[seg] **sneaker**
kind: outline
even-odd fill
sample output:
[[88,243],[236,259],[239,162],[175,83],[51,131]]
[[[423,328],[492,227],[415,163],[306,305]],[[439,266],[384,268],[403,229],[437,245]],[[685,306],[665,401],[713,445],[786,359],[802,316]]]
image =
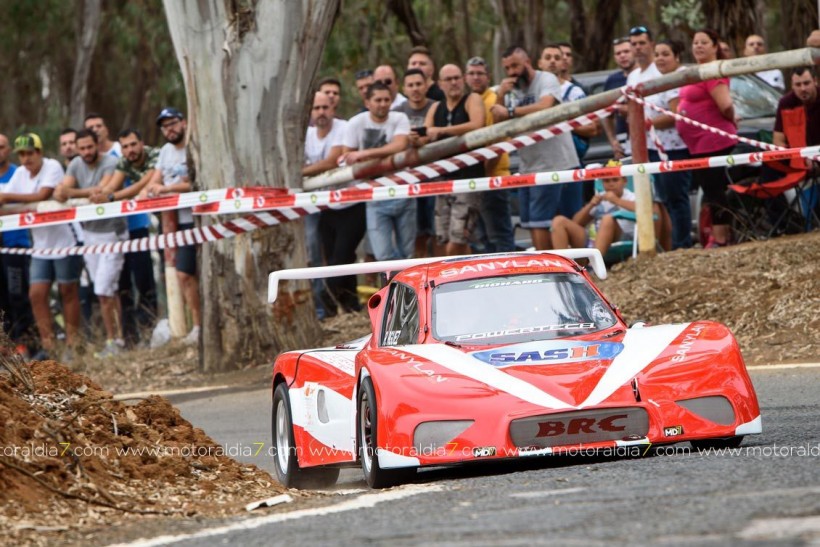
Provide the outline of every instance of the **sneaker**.
[[723,247],[727,246],[727,242],[723,242],[723,243],[718,242],[711,236],[710,236],[705,247],[703,248],[708,249],[714,249]]
[[49,360],[50,356],[48,352],[43,349],[41,349],[38,351],[32,356],[30,360],[33,361],[42,361]]
[[61,362],[64,364],[69,364],[73,361],[74,357],[74,353],[72,349],[73,348],[67,347],[62,353],[61,358]]
[[195,325],[190,332],[183,338],[182,342],[186,345],[196,345],[199,343],[200,327]]
[[109,339],[102,350],[98,352],[95,352],[94,356],[98,359],[102,359],[106,358],[113,357],[121,353],[122,347],[119,340],[116,341],[112,339]]

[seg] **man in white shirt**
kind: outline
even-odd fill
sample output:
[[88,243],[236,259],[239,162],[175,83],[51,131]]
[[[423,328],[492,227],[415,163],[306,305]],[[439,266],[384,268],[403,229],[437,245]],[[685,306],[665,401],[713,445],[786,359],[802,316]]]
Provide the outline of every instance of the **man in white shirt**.
[[[744,57],[750,57],[767,53],[767,49],[765,41],[760,35],[752,34],[745,40]],[[767,82],[768,84],[782,92],[785,90],[785,85],[782,72],[778,69],[771,69],[754,73],[760,78]]]
[[[46,255],[35,253],[31,261],[29,297],[40,337],[42,350],[33,356],[36,361],[55,357],[55,337],[52,325],[53,321],[49,304],[49,296],[52,284],[56,279],[61,297],[66,329],[66,339],[69,349],[63,356],[64,363],[72,359],[71,351],[79,341],[80,317],[79,282],[83,266],[82,256]],[[20,135],[14,142],[14,151],[18,156],[20,165],[0,195],[0,205],[12,203],[30,205],[50,198],[64,175],[63,168],[57,160],[43,157],[42,142],[39,136],[33,133]],[[76,246],[77,240],[69,224],[32,228],[32,249],[54,249]]]
[[[381,159],[406,149],[409,142],[410,125],[408,117],[404,113],[391,111],[391,92],[388,86],[376,78],[376,82],[369,87],[367,95],[367,103],[368,111],[358,114],[349,120],[343,141],[343,152],[342,159],[348,164],[375,159]],[[416,199],[399,199],[366,203],[367,230],[368,236],[376,261],[413,257],[416,237]]]
[[[337,161],[342,152],[342,142],[347,124],[347,120],[337,119],[336,120],[334,98],[321,89],[315,94],[311,112],[312,127],[308,127],[305,142],[305,165],[302,170],[303,176],[315,176],[337,167]],[[328,210],[305,216],[305,238],[308,257],[308,266],[313,267],[322,266],[322,237],[320,233],[320,219]],[[328,316],[322,300],[322,293],[325,281],[316,279],[311,282],[317,315],[320,320]],[[348,229],[343,225],[333,226],[333,231]],[[335,102],[338,103],[338,95]]]
[[84,122],[84,128],[92,131],[97,135],[98,141],[98,148],[100,153],[114,156],[118,158],[122,156],[121,147],[119,141],[112,141],[107,126],[103,117],[97,113],[90,113],[86,115]]
[[398,80],[394,69],[389,65],[380,65],[374,70],[373,77],[374,83],[379,82],[385,85],[389,90],[391,98],[391,102],[390,109],[396,109],[408,100],[404,95],[399,92]]
[[[185,138],[187,127],[183,114],[175,108],[164,108],[158,116],[156,122],[168,142],[161,148],[157,164],[157,174],[140,195],[144,197],[153,197],[169,193],[183,193],[191,191],[192,186],[189,178]],[[193,328],[183,340],[185,344],[192,345],[198,343],[201,325],[199,287],[197,273],[196,245],[176,247],[175,252],[175,263],[177,276],[182,290],[184,299],[191,312]],[[179,209],[177,231],[194,228],[192,209]]]

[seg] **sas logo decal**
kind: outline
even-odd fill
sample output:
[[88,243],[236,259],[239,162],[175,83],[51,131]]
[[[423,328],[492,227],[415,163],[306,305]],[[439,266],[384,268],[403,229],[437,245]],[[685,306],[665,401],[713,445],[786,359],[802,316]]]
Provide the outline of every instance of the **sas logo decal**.
[[486,351],[473,352],[472,356],[482,361],[497,367],[544,365],[576,362],[591,359],[601,359],[610,360],[615,358],[623,349],[623,344],[614,342],[531,342],[527,343],[508,346]]

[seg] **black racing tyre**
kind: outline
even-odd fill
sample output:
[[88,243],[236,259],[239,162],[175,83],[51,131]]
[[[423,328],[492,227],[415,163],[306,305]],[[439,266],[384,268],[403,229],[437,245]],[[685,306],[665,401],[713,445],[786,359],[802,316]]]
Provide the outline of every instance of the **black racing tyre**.
[[376,489],[387,488],[411,480],[416,474],[416,468],[381,469],[376,451],[378,444],[377,438],[378,424],[378,411],[374,388],[370,377],[365,377],[361,383],[358,395],[357,430],[357,435],[359,454],[365,479],[370,487]]
[[282,383],[275,388],[273,399],[272,422],[273,452],[276,475],[280,483],[289,488],[312,489],[329,487],[335,484],[340,472],[340,468],[324,467],[318,467],[300,468],[298,460],[298,451],[295,446],[290,404],[286,384]]
[[701,450],[734,448],[740,446],[744,436],[739,436],[694,440],[690,441],[693,449],[700,451]]

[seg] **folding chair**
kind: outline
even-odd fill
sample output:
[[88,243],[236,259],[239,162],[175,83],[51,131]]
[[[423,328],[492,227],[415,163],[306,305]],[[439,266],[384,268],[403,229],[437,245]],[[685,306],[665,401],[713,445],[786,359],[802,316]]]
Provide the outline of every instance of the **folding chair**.
[[[765,181],[760,179],[770,178],[771,172],[762,171],[756,176],[746,176],[728,186],[728,194],[729,206],[732,218],[732,229],[736,243],[751,240],[768,239],[777,235],[806,232],[820,226],[820,219],[817,215],[816,205],[820,189],[816,174],[812,175],[805,167],[789,165],[778,162],[769,162],[765,166],[784,175],[776,180]],[[728,170],[727,173],[731,181],[739,175],[736,171]]]

